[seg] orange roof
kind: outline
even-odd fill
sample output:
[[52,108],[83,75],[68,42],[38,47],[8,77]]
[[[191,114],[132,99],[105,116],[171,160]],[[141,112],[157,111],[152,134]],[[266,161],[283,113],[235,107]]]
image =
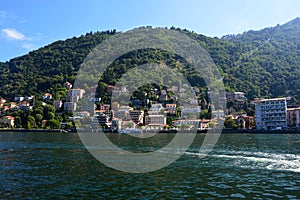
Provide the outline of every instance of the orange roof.
[[14,117],[12,116],[5,116],[2,118],[12,119],[13,121]]
[[166,104],[166,106],[176,106],[176,104]]

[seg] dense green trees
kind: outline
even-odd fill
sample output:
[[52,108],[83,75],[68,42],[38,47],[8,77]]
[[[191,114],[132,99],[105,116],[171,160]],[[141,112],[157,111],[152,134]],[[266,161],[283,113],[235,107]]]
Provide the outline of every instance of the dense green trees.
[[59,129],[60,127],[60,122],[58,120],[52,119],[48,121],[47,120],[46,126],[48,126],[52,129]]
[[[260,31],[249,31],[242,34],[225,36],[221,38],[212,38],[197,34],[190,31],[172,27],[171,29],[186,34],[194,39],[208,51],[213,59],[222,75],[226,89],[232,91],[244,91],[249,99],[256,97],[265,97],[292,96],[294,101],[300,102],[300,84],[298,80],[300,77],[300,19],[298,18],[284,25],[271,28],[267,28]],[[0,96],[12,99],[16,95],[40,95],[45,92],[49,92],[53,94],[55,99],[64,99],[67,91],[62,86],[65,81],[73,82],[76,76],[76,73],[84,59],[93,48],[112,35],[116,34],[116,30],[103,32],[89,33],[83,36],[70,38],[64,41],[58,41],[23,56],[11,60],[5,63],[0,63],[0,86],[1,84]],[[108,69],[104,72],[103,77],[94,77],[92,73],[88,80],[100,80],[98,91],[103,97],[103,101],[107,101],[108,92],[104,90],[108,84],[115,84],[122,75],[132,68],[139,65],[150,62],[159,63],[163,61],[169,66],[180,70],[190,82],[192,86],[197,85],[203,92],[205,84],[200,74],[196,74],[191,68],[187,67],[186,62],[180,57],[169,52],[159,51],[152,49],[147,49],[126,54],[114,61]],[[49,112],[45,119],[53,119],[53,112]],[[44,116],[38,108],[35,112]],[[22,125],[26,125],[27,122],[22,121]],[[36,118],[36,124],[41,123]]]
[[5,114],[8,115],[15,117],[14,124],[14,128],[36,129],[42,129],[40,128],[47,129],[59,129],[60,127],[60,122],[67,123],[67,126],[63,127],[65,128],[71,129],[75,126],[74,125],[71,121],[70,123],[69,116],[73,115],[72,114],[64,111],[65,112],[56,112],[54,106],[48,104],[46,105],[42,105],[38,100],[32,110],[24,110],[10,111]]
[[232,118],[233,117],[227,117],[224,122],[224,124],[225,128],[236,129],[238,126]]

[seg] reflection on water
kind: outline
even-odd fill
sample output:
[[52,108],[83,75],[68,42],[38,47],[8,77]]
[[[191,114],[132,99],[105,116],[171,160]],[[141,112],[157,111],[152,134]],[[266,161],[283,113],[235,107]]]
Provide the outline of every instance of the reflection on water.
[[[210,154],[203,159],[199,159],[199,149],[204,137],[203,135],[198,135],[189,150],[176,162],[165,168],[155,172],[143,174],[129,174],[111,169],[100,163],[90,155],[84,147],[76,134],[44,133],[0,133],[0,199],[29,199],[40,197],[47,199],[57,198],[62,199],[88,199],[128,199],[132,198],[147,199],[155,199],[159,198],[166,199],[201,198],[215,199],[224,198],[228,199],[241,198],[250,199],[254,198],[269,199],[300,199],[300,135],[264,135],[234,134],[222,135],[218,143]],[[173,135],[163,134],[151,140],[134,140],[130,137],[112,134],[108,136],[116,145],[120,145],[124,149],[140,151],[152,151],[158,149],[172,139]]]

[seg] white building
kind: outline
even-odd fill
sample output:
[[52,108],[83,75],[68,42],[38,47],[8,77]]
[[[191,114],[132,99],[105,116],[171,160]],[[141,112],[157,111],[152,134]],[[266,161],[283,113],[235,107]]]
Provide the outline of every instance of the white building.
[[163,105],[160,103],[156,103],[152,104],[152,105],[150,109],[150,111],[154,111],[159,112],[163,109]]
[[66,110],[70,112],[72,112],[76,110],[77,104],[78,103],[72,102],[65,102],[64,105],[64,110]]
[[129,112],[134,109],[130,108],[132,107],[126,106],[122,106],[118,108],[119,109],[114,110],[114,117],[117,118],[124,120],[130,120],[130,116]]
[[181,128],[182,129],[191,129],[204,130],[208,128],[209,128],[209,124],[210,120],[193,119],[189,119],[191,120],[177,120],[173,121],[173,124],[176,126]]
[[55,100],[53,101],[53,105],[56,109],[60,109],[61,108],[63,104],[61,100]]
[[201,107],[200,106],[192,105],[186,105],[188,106],[183,106],[179,107],[181,108],[181,117],[187,116],[197,118],[199,117],[201,111]]
[[83,89],[70,89],[66,98],[67,101],[78,102],[79,99],[83,98],[84,93],[85,95],[85,90]]
[[43,100],[51,100],[52,98],[52,94],[48,93],[45,93],[42,97]]
[[131,119],[131,120],[137,124],[143,124],[144,120],[143,122],[144,116],[144,111],[142,110],[131,110],[129,111]]
[[19,96],[18,96],[14,98],[14,101],[19,102],[23,101],[24,99],[25,101],[25,97]]
[[215,118],[225,118],[225,114],[223,110],[213,110],[212,113],[212,117]]
[[145,117],[145,124],[149,126],[158,126],[158,127],[162,126],[166,124],[166,117],[163,115],[149,115]]
[[274,98],[272,99],[265,99],[257,100],[255,104],[256,122],[256,129],[260,130],[264,129],[265,130],[273,130],[277,129],[286,128],[287,126],[287,105],[286,98]]

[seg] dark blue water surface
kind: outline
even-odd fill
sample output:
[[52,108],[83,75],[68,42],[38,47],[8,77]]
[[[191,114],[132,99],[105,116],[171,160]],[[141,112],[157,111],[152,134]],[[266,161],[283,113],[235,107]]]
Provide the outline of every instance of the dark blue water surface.
[[[115,170],[107,167],[92,157],[82,144],[77,134],[47,133],[0,133],[0,199],[130,199],[264,199],[300,199],[300,135],[286,134],[269,135],[265,134],[223,134],[214,148],[205,158],[200,159],[198,151],[205,135],[198,135],[189,150],[175,162],[167,167],[157,171],[143,174],[131,174]],[[130,149],[139,149],[148,148],[152,145],[154,149],[160,148],[153,141],[149,143],[137,142],[130,137],[112,134],[108,137],[117,145]],[[174,136],[170,134],[157,135],[155,139],[161,145],[171,140]]]

